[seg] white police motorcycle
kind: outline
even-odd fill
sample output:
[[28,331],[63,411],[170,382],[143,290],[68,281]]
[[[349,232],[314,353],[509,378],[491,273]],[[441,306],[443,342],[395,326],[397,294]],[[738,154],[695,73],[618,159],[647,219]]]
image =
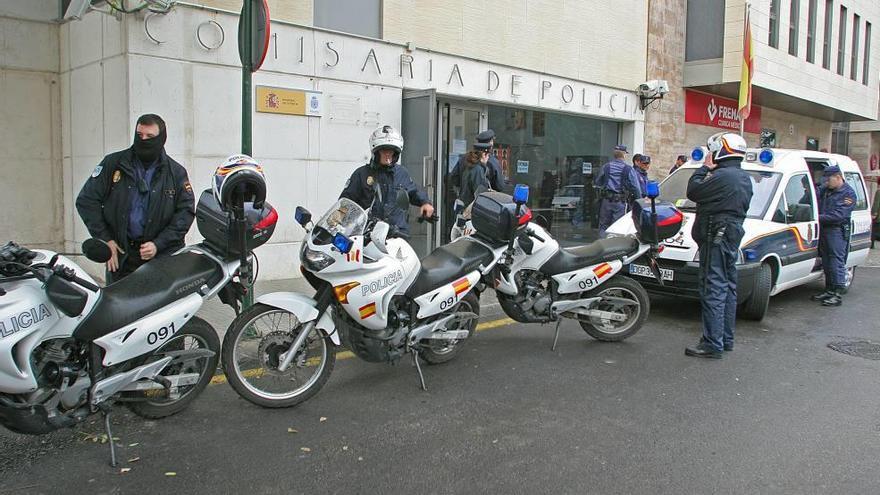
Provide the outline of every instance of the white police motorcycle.
[[618,275],[622,268],[643,255],[654,261],[652,267],[655,277],[662,284],[655,257],[659,240],[674,236],[681,228],[683,214],[669,203],[655,203],[659,190],[655,182],[649,185],[649,198],[635,202],[632,214],[637,228],[637,235],[601,239],[586,245],[573,248],[562,248],[539,221],[533,222],[531,211],[524,206],[528,198],[528,186],[517,185],[513,197],[502,193],[490,192],[480,194],[471,206],[470,218],[460,223],[458,232],[465,234],[441,249],[458,252],[482,252],[491,255],[491,262],[484,262],[482,272],[488,285],[494,287],[501,307],[510,318],[523,323],[557,323],[553,346],[555,350],[562,318],[576,319],[585,332],[595,339],[603,341],[621,341],[633,335],[641,328],[649,313],[650,303],[647,292],[637,281]]
[[[0,423],[9,430],[25,434],[43,434],[79,423],[93,413],[102,412],[111,455],[111,465],[117,465],[109,415],[114,402],[120,402],[142,417],[154,419],[170,416],[185,409],[207,386],[216,369],[221,347],[216,331],[206,322],[195,315],[205,299],[217,294],[236,310],[244,286],[233,280],[252,249],[266,241],[273,233],[278,214],[267,203],[255,209],[252,202],[227,214],[208,190],[203,193],[197,212],[199,230],[206,239],[204,243],[186,247],[172,255],[155,258],[118,282],[102,288],[72,260],[45,249],[32,251],[10,242],[0,249]],[[91,238],[82,244],[83,254],[91,260],[102,264],[111,258],[111,250],[105,242]],[[238,251],[217,247],[228,242],[232,224],[247,221],[245,249]],[[254,177],[232,171],[229,177],[236,188]]]

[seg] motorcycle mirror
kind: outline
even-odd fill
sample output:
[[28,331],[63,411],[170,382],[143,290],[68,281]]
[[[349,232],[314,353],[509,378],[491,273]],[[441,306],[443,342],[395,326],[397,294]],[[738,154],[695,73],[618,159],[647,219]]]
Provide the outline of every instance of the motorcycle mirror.
[[658,183],[655,181],[649,181],[646,186],[647,198],[654,199],[658,197],[660,193]]
[[409,197],[406,191],[399,189],[396,196],[395,200],[398,207],[403,210],[407,209],[409,205]]
[[305,227],[311,220],[311,213],[305,208],[301,206],[297,206],[295,212],[295,219],[301,226]]
[[529,193],[529,189],[528,185],[524,184],[517,184],[515,187],[513,196],[514,202],[524,204],[528,201]]
[[83,242],[82,247],[83,254],[91,261],[99,263],[104,263],[111,259],[112,255],[112,251],[106,241],[94,238],[90,238]]

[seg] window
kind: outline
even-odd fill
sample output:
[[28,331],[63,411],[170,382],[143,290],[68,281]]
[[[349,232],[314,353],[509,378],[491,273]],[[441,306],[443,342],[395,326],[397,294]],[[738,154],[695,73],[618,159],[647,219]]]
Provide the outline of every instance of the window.
[[823,68],[830,69],[831,51],[831,34],[833,18],[833,0],[826,0],[825,7],[824,32],[823,33]]
[[848,146],[849,126],[849,122],[837,122],[832,124],[831,148],[829,152],[837,154],[848,155]]
[[[792,177],[789,181],[784,191],[785,207],[785,223],[789,224],[814,221],[813,189],[812,183],[809,177],[803,173]],[[774,222],[777,215],[774,213]]]
[[864,85],[869,85],[869,65],[870,55],[871,33],[871,23],[866,21],[865,25],[865,29],[864,52],[863,58],[862,81]]
[[723,51],[724,19],[725,15],[724,10],[725,0],[687,0],[685,61],[690,61],[714,59],[719,59],[723,57]]
[[790,55],[797,56],[798,52],[799,17],[799,8],[800,0],[791,0],[790,6],[789,29],[789,44],[788,51]]
[[868,206],[867,203],[865,191],[863,187],[862,181],[858,173],[852,172],[846,172],[844,175],[845,180],[855,192],[856,198],[856,203],[853,210],[866,210]]
[[785,198],[784,193],[778,203],[771,219],[772,222],[779,223],[786,223],[786,217]]
[[771,3],[769,17],[769,35],[768,44],[774,48],[778,48],[779,34],[779,0],[771,0]]
[[810,63],[815,63],[815,57],[816,31],[817,0],[809,0],[808,11],[808,22],[807,45],[807,61]]
[[851,62],[850,78],[855,81],[858,75],[858,59],[859,49],[860,27],[860,16],[854,13],[853,18],[853,34],[852,39]]
[[837,74],[844,75],[845,57],[846,27],[847,27],[846,21],[847,11],[846,7],[841,6],[840,11],[838,41],[837,66]]
[[[781,174],[776,172],[752,171],[747,171],[752,183],[753,195],[747,213],[748,218],[762,219],[770,206],[781,178]],[[696,169],[680,169],[669,177],[660,184],[660,200],[668,201],[685,211],[695,211],[695,203],[687,199],[686,193],[689,180]]]
[[315,26],[373,38],[381,38],[382,0],[314,0],[314,22]]

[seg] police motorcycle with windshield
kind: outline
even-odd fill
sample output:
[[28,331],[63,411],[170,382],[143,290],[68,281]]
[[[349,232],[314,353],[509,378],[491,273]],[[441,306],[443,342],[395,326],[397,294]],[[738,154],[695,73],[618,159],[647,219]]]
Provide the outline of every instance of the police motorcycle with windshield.
[[[239,282],[233,281],[241,265],[241,258],[272,235],[277,214],[265,200],[265,185],[261,169],[248,161],[218,170],[213,192],[205,191],[199,204],[199,230],[207,240],[201,244],[188,246],[170,256],[157,257],[114,284],[102,288],[78,265],[63,255],[45,250],[29,250],[10,242],[0,250],[0,424],[16,433],[43,434],[79,423],[93,413],[103,412],[107,437],[111,439],[110,416],[112,405],[117,401],[144,418],[155,419],[170,416],[186,408],[208,384],[216,369],[221,345],[214,329],[195,315],[205,299],[219,293],[224,301],[236,307],[235,296],[243,291]],[[236,203],[230,195],[234,190],[243,191],[249,202],[235,209],[248,218],[245,252],[220,247],[232,233],[227,213]],[[85,257],[102,264],[111,258],[110,247],[103,241],[89,238],[82,246]],[[109,441],[113,466],[116,462],[113,441]]]
[[[816,188],[821,184],[824,169],[832,165],[840,167],[846,181],[857,194],[850,227],[847,286],[851,286],[856,267],[864,263],[869,250],[871,221],[864,180],[858,165],[847,156],[816,151],[765,148],[747,150],[741,166],[751,179],[753,195],[743,226],[745,233],[741,243],[737,272],[738,315],[760,321],[768,310],[770,297],[783,291],[822,278],[822,268],[818,250],[820,228]],[[701,167],[707,151],[701,147],[694,150],[689,161],[660,183],[660,199],[675,204],[684,214],[684,228],[675,236],[662,242],[663,249],[658,258],[664,284],[653,281],[646,259],[637,260],[628,266],[628,275],[641,282],[652,293],[698,298],[699,253],[690,232],[696,205],[686,198],[688,180],[695,170]],[[609,237],[630,235],[636,229],[630,218],[624,217],[607,229]]]
[[[224,338],[222,361],[229,383],[244,399],[265,407],[290,407],[307,400],[319,391],[329,378],[336,360],[334,347],[344,344],[358,357],[369,362],[397,363],[406,353],[411,353],[423,390],[425,385],[419,360],[432,364],[444,363],[454,358],[474,332],[479,314],[479,301],[474,292],[481,278],[480,263],[492,261],[489,255],[474,257],[471,251],[447,251],[441,247],[421,260],[400,231],[373,215],[373,205],[382,202],[382,190],[377,181],[373,184],[374,204],[366,210],[348,198],[341,198],[316,222],[311,222],[311,214],[301,206],[296,209],[296,220],[307,232],[300,254],[301,271],[316,291],[314,297],[288,292],[261,295],[254,306],[234,320]],[[409,200],[406,191],[398,189],[396,198],[397,206],[405,211]]]
[[634,235],[598,240],[589,244],[573,248],[562,248],[545,227],[546,223],[540,217],[532,221],[532,213],[525,205],[528,198],[528,186],[517,185],[513,197],[492,191],[480,194],[471,206],[470,219],[462,231],[470,233],[439,249],[464,253],[476,253],[474,266],[482,265],[482,274],[495,290],[501,307],[510,318],[523,323],[540,323],[557,322],[553,348],[558,338],[559,324],[563,318],[576,319],[587,334],[601,341],[621,341],[633,335],[641,328],[649,313],[649,300],[645,289],[632,279],[620,276],[621,268],[642,256],[653,259],[658,241],[677,235],[684,215],[669,203],[655,201],[657,184],[650,182],[650,197],[636,201],[631,216],[638,228]]

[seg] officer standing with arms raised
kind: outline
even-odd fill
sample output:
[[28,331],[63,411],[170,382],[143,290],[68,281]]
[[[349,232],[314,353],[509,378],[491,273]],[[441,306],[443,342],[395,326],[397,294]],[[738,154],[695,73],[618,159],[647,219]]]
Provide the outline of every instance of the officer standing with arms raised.
[[111,248],[112,258],[106,263],[108,284],[119,280],[158,255],[171,253],[184,246],[184,238],[194,219],[194,197],[185,168],[166,154],[163,148],[167,138],[165,121],[156,114],[146,114],[138,118],[133,144],[130,148],[107,155],[95,169],[80,191],[76,201],[76,207],[91,236],[106,241]]
[[626,213],[627,204],[630,198],[638,199],[642,197],[642,192],[633,167],[624,161],[627,150],[626,145],[616,145],[613,152],[613,160],[603,165],[599,176],[594,184],[597,189],[601,199],[598,227],[600,239],[605,237],[607,228]]
[[825,183],[819,188],[819,220],[820,228],[819,251],[822,261],[826,288],[824,292],[812,296],[812,300],[821,301],[823,306],[840,306],[842,302],[842,293],[846,288],[846,262],[849,250],[851,216],[856,200],[855,192],[845,180],[838,166],[832,165],[824,170]]
[[[370,136],[371,161],[355,170],[342,191],[340,198],[347,198],[355,202],[365,209],[373,205],[373,213],[403,234],[409,234],[409,227],[406,216],[406,211],[397,206],[396,195],[399,190],[406,191],[411,205],[420,207],[421,217],[429,218],[433,216],[434,209],[425,192],[415,184],[405,167],[397,164],[404,144],[403,136],[391,126],[385,125],[376,129]],[[381,190],[381,201],[373,204],[376,185]]]
[[696,203],[696,215],[691,234],[699,247],[700,291],[703,333],[699,343],[685,349],[685,355],[708,358],[721,358],[724,351],[733,351],[737,300],[737,273],[735,265],[741,241],[744,234],[743,224],[753,193],[751,179],[740,167],[747,148],[745,140],[741,136],[731,133],[718,133],[709,138],[707,144],[709,152],[703,166],[694,172],[688,183],[687,198]]

